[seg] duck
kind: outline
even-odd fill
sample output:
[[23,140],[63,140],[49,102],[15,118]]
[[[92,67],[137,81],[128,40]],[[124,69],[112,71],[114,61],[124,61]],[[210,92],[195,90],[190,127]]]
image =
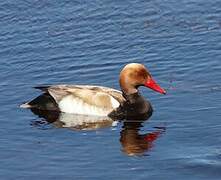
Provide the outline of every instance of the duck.
[[145,116],[153,112],[152,104],[142,96],[138,89],[141,85],[142,86],[149,88],[157,92],[162,94],[166,94],[166,90],[160,87],[160,85],[155,81],[145,65],[138,63],[129,63],[123,67],[120,73],[119,78],[119,83],[121,91],[108,87],[92,85],[69,85],[63,84],[57,85],[41,86],[33,87],[40,90],[43,92],[43,93],[34,99],[28,102],[23,103],[20,107],[24,108],[37,109],[45,111],[53,111],[65,113],[107,117],[118,119],[123,119],[140,117]]

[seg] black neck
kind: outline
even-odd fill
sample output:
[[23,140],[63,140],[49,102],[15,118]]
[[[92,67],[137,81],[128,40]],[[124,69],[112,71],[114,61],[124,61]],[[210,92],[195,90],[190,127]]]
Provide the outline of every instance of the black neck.
[[129,95],[123,92],[123,96],[127,101],[131,103],[135,103],[137,99],[141,97],[140,93],[137,91],[136,93],[130,94]]

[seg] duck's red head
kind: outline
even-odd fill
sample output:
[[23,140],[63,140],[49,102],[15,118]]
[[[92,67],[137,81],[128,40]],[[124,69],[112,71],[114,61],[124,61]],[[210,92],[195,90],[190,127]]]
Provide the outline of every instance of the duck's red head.
[[122,91],[127,94],[132,94],[137,92],[137,88],[140,86],[145,86],[149,88],[162,94],[166,94],[166,91],[158,85],[154,79],[152,77],[145,66],[141,64],[135,63],[129,63],[131,64],[127,64],[122,70],[120,74],[120,78],[119,80]]

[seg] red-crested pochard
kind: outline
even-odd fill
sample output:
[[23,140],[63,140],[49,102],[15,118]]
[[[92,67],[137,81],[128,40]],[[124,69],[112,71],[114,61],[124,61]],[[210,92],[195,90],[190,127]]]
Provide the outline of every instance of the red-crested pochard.
[[21,105],[21,107],[26,108],[36,108],[41,110],[56,111],[75,114],[79,114],[101,116],[107,116],[120,119],[131,117],[132,118],[149,113],[152,113],[152,108],[150,103],[142,97],[138,91],[138,86],[144,86],[163,94],[167,92],[159,86],[154,80],[144,65],[136,63],[130,63],[125,66],[120,73],[119,81],[121,89],[121,91],[116,90],[108,87],[97,86],[81,85],[58,85],[48,86],[34,87],[41,90],[44,92],[44,93],[31,101]]

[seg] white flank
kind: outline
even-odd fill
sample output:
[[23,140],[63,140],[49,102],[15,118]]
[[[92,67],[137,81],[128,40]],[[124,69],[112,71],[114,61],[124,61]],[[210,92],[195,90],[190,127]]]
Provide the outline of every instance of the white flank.
[[[113,110],[111,109],[107,109],[94,106],[84,102],[84,101],[79,98],[74,97],[71,95],[64,97],[58,104],[61,111],[66,113],[79,114],[89,115],[102,116],[106,116]],[[119,106],[119,103],[113,98],[111,100],[113,108],[118,107]],[[118,104],[118,106],[117,106],[117,102]]]
[[120,106],[120,104],[116,99],[111,96],[110,95],[111,99],[112,106],[114,109]]

